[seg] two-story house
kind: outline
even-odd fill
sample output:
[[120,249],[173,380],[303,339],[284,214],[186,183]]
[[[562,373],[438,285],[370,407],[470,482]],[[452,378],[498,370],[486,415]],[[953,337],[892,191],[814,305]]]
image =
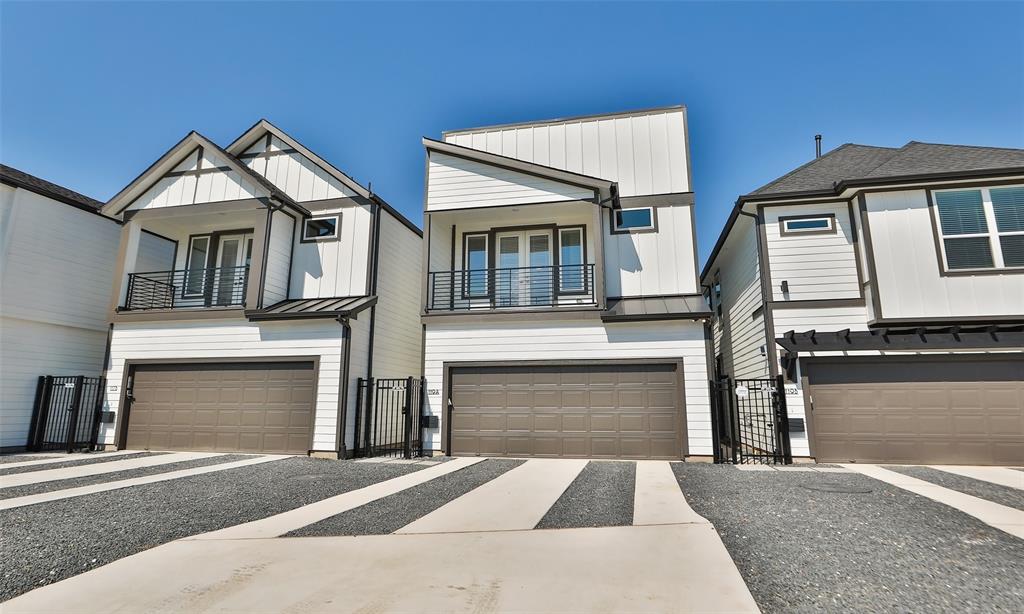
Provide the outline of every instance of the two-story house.
[[99,213],[101,202],[6,165],[0,165],[0,451],[24,449],[27,444],[38,380],[40,375],[97,377],[101,374],[107,344],[109,288],[120,228],[116,221]]
[[110,306],[111,329],[106,406],[112,416],[101,434],[100,442],[120,448],[308,453],[343,456],[352,448],[357,378],[418,375],[421,365],[421,326],[418,320],[422,232],[386,202],[267,121],[261,120],[225,148],[192,131],[106,204],[102,211],[123,221]]
[[845,144],[739,199],[701,275],[715,313],[713,324],[717,374],[737,379],[785,375],[793,454],[823,461],[915,463],[1024,464],[1024,243],[1024,150],[911,142],[899,148]]
[[425,246],[426,273],[423,277],[424,370],[431,427],[425,431],[426,447],[457,455],[675,459],[711,453],[707,347],[704,322],[710,315],[699,293],[686,111],[678,107],[450,131],[440,140],[426,139]]

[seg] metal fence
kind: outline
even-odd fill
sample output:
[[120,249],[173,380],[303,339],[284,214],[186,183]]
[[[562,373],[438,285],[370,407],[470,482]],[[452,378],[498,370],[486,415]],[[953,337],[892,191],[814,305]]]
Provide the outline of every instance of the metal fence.
[[227,267],[135,273],[130,274],[125,308],[129,310],[162,309],[213,306],[240,306],[244,303],[248,278],[249,266]]
[[31,451],[43,451],[60,450],[71,452],[77,449],[91,450],[96,446],[102,414],[102,401],[105,384],[105,378],[78,376],[39,376],[28,441],[26,447]]
[[714,458],[717,463],[753,464],[792,464],[792,457],[783,377],[772,379],[734,379],[726,377],[710,382],[712,403]]
[[594,264],[577,264],[575,265],[496,268],[473,270],[436,271],[428,273],[428,293],[427,309],[435,311],[455,311],[498,308],[556,306],[591,304],[595,303]]
[[367,379],[359,378],[357,382],[357,393],[354,455],[365,457],[390,456],[409,458],[422,455],[422,431],[425,385],[423,378],[408,377],[401,379],[373,378]]

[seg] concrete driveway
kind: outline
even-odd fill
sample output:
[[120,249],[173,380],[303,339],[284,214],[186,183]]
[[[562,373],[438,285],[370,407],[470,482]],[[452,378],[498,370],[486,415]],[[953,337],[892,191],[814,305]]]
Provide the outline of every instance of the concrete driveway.
[[[220,523],[215,530],[183,537],[27,593],[4,604],[3,612],[53,612],[73,603],[76,611],[473,611],[757,611],[757,606],[713,526],[688,506],[670,463],[551,460],[457,459],[435,464],[332,463],[358,475],[393,467],[398,474],[273,514],[259,514],[250,522]],[[269,470],[306,459],[286,459],[217,473],[222,484],[232,472]],[[180,487],[189,477],[161,483],[164,488]],[[40,511],[68,500],[40,502]]]

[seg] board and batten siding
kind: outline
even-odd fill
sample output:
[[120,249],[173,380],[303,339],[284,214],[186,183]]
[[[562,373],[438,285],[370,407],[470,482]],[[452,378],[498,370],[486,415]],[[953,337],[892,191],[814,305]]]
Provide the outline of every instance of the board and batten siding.
[[[745,219],[737,222],[730,237],[719,255],[718,267],[713,270],[719,272],[721,288],[722,316],[716,316],[722,327],[721,344],[723,359],[728,374],[735,378],[755,378],[766,377],[769,371],[767,355],[761,350],[767,342],[765,332],[756,231],[752,223]],[[705,282],[712,284],[714,276]]]
[[[860,296],[853,228],[847,202],[767,207],[764,212],[772,296],[774,301],[794,301],[856,298]],[[832,234],[780,234],[780,218],[809,215],[834,215],[837,233]],[[784,294],[781,287],[783,281],[788,281],[789,292]]]
[[[683,359],[684,365],[685,397],[689,455],[710,455],[712,451],[709,390],[703,327],[702,323],[678,321],[605,325],[598,321],[562,321],[527,323],[515,322],[463,324],[429,324],[426,329],[425,375],[428,389],[426,414],[441,416],[441,429],[445,428],[445,401],[442,386],[444,365],[470,361],[493,361],[505,363],[540,360],[657,359]],[[425,448],[437,450],[441,447],[440,430],[426,430]]]
[[[239,359],[258,359],[268,361],[301,356],[319,356],[319,371],[317,375],[315,426],[311,450],[335,450],[341,367],[343,353],[342,326],[331,320],[256,323],[234,320],[138,322],[118,323],[112,333],[106,400],[107,410],[119,413],[122,394],[121,385],[126,362],[142,360],[172,363],[201,359],[229,362]],[[115,424],[105,424],[99,440],[108,445],[115,445],[116,431]],[[353,359],[359,353],[365,354],[365,340],[361,345],[353,343]],[[355,399],[354,385],[350,385],[350,398]],[[359,373],[352,368],[350,374],[354,379]]]
[[[356,196],[354,192],[329,173],[314,162],[299,152],[273,154],[268,157],[243,157],[242,161],[251,169],[263,176],[297,202],[304,202]],[[265,153],[265,134],[241,155]],[[290,149],[288,145],[276,137],[271,137],[270,152],[282,152]]]
[[[256,186],[256,181],[234,170],[223,170],[219,172],[191,175],[166,176],[160,179],[129,205],[128,210],[135,210],[247,199],[264,195],[265,190]],[[215,152],[203,150],[203,168],[226,168],[226,162]],[[196,170],[197,156],[194,150],[170,172]]]
[[[373,216],[370,205],[351,205],[338,208],[312,210],[314,216],[339,214],[339,241],[296,242],[293,251],[290,297],[297,298],[339,297],[365,295],[368,291],[368,259],[372,234],[372,222]],[[301,236],[301,223],[297,234]]]
[[[422,268],[422,238],[386,211],[381,211],[377,290],[378,302],[375,308],[374,351],[373,376],[377,378],[399,378],[420,376],[422,367],[422,326],[420,320]],[[364,312],[366,318],[370,312]]]
[[685,109],[680,107],[656,110],[501,127],[487,127],[445,133],[446,142],[573,172],[618,182],[621,196],[628,196],[691,192],[688,170]]
[[874,265],[878,278],[874,283],[879,296],[883,319],[908,318],[915,320],[980,316],[1003,317],[1024,315],[1024,276],[1020,273],[942,276],[939,267],[940,260],[925,190],[902,191],[865,194],[869,232],[871,237]]
[[594,199],[594,191],[589,189],[436,152],[428,152],[429,158],[426,207],[428,211],[562,201]]
[[[657,219],[657,232],[610,234],[605,227],[604,246],[606,292],[607,296],[631,296],[700,293],[699,286],[695,271],[697,267],[693,242],[694,231],[693,226],[692,205],[674,205],[654,208]],[[608,215],[602,215],[602,226],[609,224]]]
[[290,215],[281,211],[277,211],[272,214],[265,270],[263,298],[263,306],[270,306],[289,297],[289,276],[291,268],[292,247],[295,240],[295,219]]

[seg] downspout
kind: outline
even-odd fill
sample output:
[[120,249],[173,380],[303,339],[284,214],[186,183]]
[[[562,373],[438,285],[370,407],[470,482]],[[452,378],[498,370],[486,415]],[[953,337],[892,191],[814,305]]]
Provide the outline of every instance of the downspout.
[[[379,260],[379,246],[381,205],[375,201],[374,204],[374,224],[372,232],[371,256],[372,262],[370,270],[369,290],[368,294],[375,296],[377,291],[377,284]],[[373,361],[374,343],[376,302],[370,309],[370,324],[369,329],[367,371],[366,378],[368,382],[372,378],[373,370]]]
[[346,434],[348,403],[349,371],[351,352],[351,326],[348,318],[339,318],[338,322],[343,328],[342,336],[343,354],[339,403],[339,419],[336,440],[338,451],[338,459],[347,459],[347,451],[345,438]]

